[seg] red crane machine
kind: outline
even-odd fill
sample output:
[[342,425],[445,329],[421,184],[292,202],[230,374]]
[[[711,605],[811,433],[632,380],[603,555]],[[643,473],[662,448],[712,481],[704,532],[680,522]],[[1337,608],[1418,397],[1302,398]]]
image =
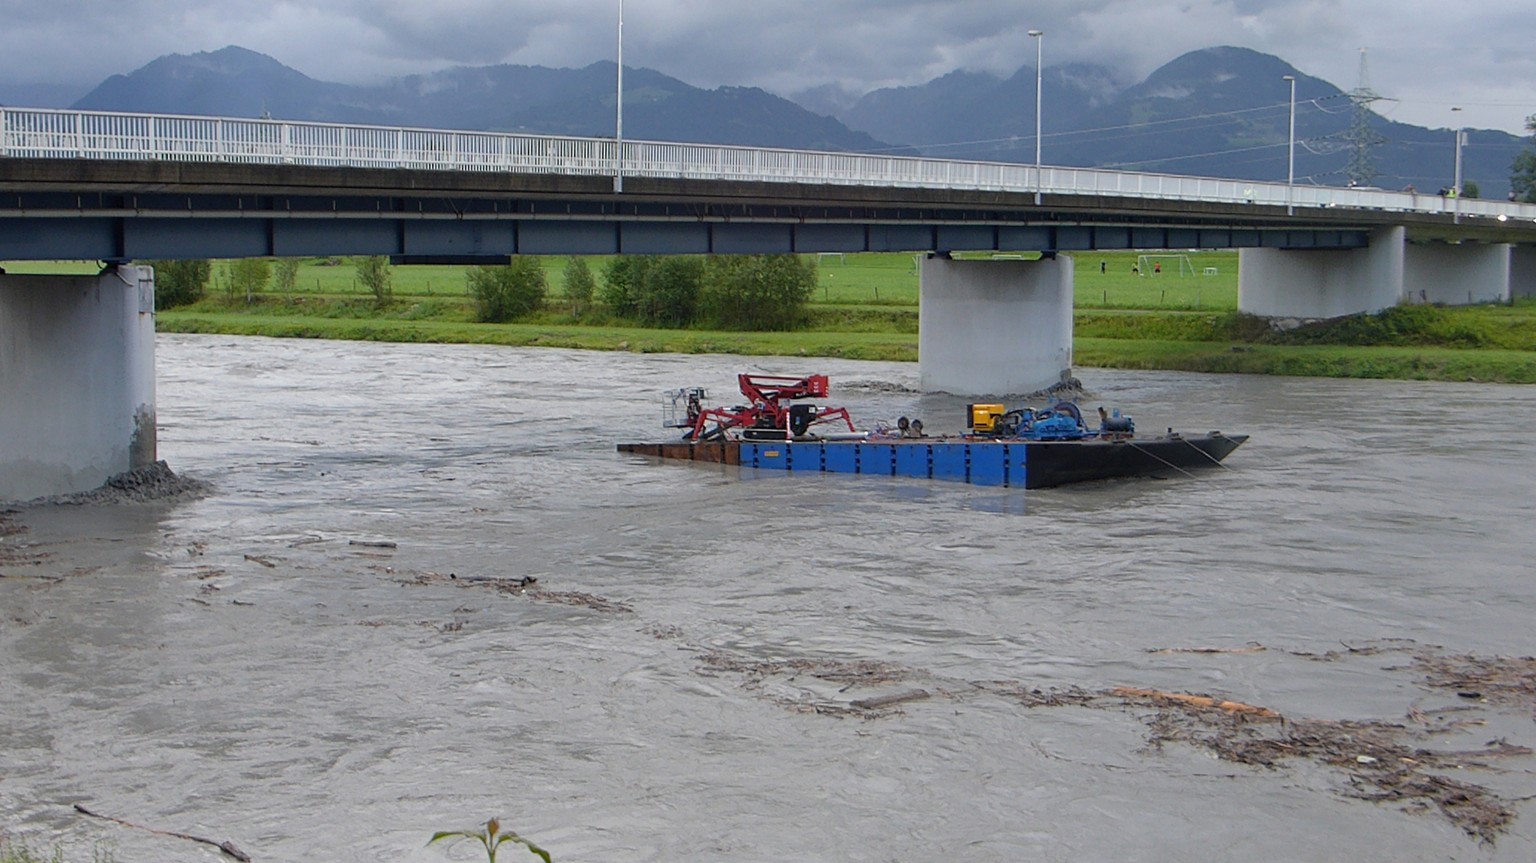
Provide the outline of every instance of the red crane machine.
[[741,437],[750,440],[787,440],[807,436],[812,426],[842,420],[851,434],[856,431],[847,408],[824,408],[814,404],[793,402],[804,399],[827,398],[830,383],[826,374],[797,377],[742,373],[738,375],[739,388],[748,403],[730,408],[704,408],[703,403],[706,393],[702,387],[687,388],[671,392],[672,414],[667,422],[668,426],[686,428],[683,439],[698,441],[721,439],[735,428]]

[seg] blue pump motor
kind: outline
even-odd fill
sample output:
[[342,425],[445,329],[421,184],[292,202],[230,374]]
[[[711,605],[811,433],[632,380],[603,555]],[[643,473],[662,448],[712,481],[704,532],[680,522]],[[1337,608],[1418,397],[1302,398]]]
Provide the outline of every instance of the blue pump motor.
[[1091,432],[1082,424],[1081,418],[1074,405],[1069,405],[1070,409],[1065,409],[1062,405],[1036,414],[1028,429],[1021,433],[1026,439],[1043,441],[1060,440],[1077,440],[1090,436]]

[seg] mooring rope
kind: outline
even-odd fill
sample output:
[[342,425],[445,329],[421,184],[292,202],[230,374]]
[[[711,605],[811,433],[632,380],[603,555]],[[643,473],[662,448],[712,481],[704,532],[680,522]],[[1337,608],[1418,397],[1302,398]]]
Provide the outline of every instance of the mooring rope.
[[1217,466],[1230,471],[1233,469],[1226,465],[1219,459],[1197,446],[1191,441],[1187,439],[1182,440]]
[[1195,476],[1183,468],[1168,461],[1140,446],[1134,441],[1127,440],[1126,443],[1150,457],[1190,477]]

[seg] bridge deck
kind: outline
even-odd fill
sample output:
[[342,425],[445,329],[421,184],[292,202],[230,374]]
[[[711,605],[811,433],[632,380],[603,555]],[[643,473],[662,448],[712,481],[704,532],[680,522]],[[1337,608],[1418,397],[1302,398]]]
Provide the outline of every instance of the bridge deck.
[[[922,251],[933,250],[1058,251],[1141,248],[1352,248],[1373,228],[1404,224],[1415,241],[1536,242],[1536,205],[1448,199],[1439,196],[1064,167],[654,142],[624,142],[622,153],[613,140],[234,119],[0,108],[0,259],[206,257],[320,254],[498,257],[514,254]],[[624,193],[614,193],[614,174],[623,171]]]

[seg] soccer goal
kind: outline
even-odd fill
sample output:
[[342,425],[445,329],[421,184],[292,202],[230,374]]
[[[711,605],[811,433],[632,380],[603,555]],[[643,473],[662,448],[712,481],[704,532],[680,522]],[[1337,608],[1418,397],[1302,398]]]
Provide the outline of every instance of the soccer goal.
[[1195,276],[1196,272],[1187,254],[1138,254],[1137,271],[1140,276],[1160,274],[1166,270],[1171,274]]

